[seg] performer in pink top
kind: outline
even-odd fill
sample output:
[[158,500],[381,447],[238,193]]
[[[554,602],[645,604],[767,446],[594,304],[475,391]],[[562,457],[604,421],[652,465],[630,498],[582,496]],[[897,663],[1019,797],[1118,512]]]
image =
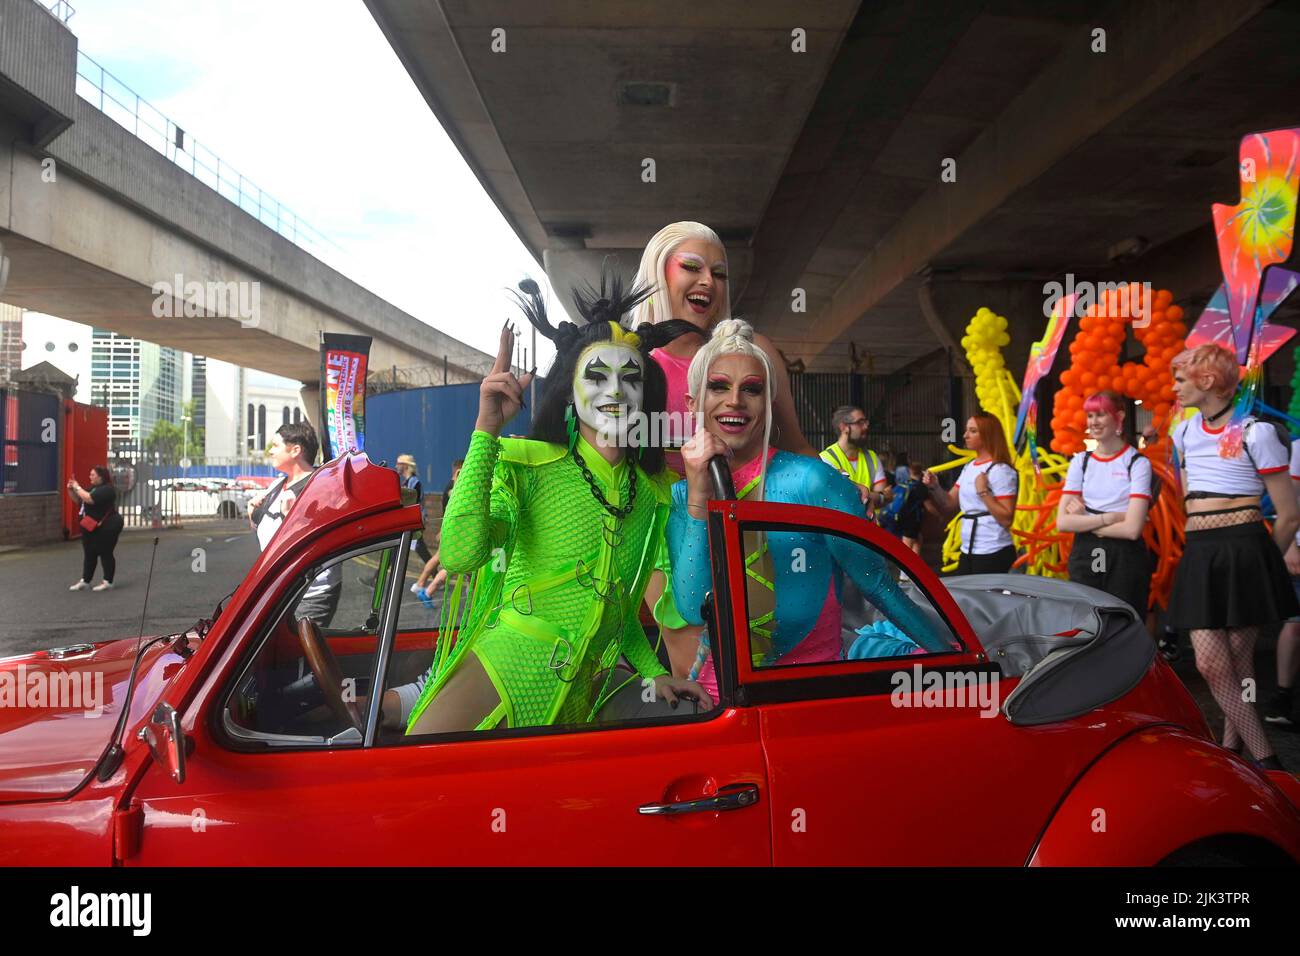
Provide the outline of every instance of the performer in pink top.
[[[652,354],[666,374],[669,386],[668,411],[675,421],[684,423],[686,410],[685,369],[718,322],[732,318],[726,251],[714,230],[698,222],[682,221],[663,227],[645,246],[635,285],[655,288],[655,293],[638,307],[632,316],[632,328],[644,322],[663,323],[674,319],[687,321],[700,330],[698,335],[683,335]],[[808,444],[799,424],[784,358],[768,337],[755,333],[754,343],[766,353],[774,372],[773,447],[815,457],[819,453]],[[681,474],[681,456],[674,452],[667,457],[669,466]],[[688,431],[677,434],[680,443],[691,437]]]
[[[688,420],[686,370],[718,322],[732,317],[726,252],[716,231],[699,222],[683,221],[666,225],[651,238],[643,253],[635,282],[637,287],[653,287],[656,291],[632,313],[631,328],[646,323],[681,322],[684,333],[651,353],[665,373],[668,386],[667,411],[669,415],[667,466],[678,474],[685,474],[680,453],[675,450],[695,432]],[[669,562],[664,550],[646,593],[646,601],[654,605],[654,615],[661,627],[674,675],[684,677],[694,664],[701,628],[690,625],[678,615],[672,598]],[[766,353],[773,371],[772,445],[776,448],[816,458],[818,452],[808,442],[800,429],[784,359],[769,338],[755,333],[754,343]],[[686,322],[698,332],[686,331]]]

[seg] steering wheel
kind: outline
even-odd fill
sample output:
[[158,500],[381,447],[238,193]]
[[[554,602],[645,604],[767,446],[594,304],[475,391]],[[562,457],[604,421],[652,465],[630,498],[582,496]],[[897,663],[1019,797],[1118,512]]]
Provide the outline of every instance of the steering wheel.
[[302,651],[331,711],[345,723],[361,731],[364,726],[360,711],[355,702],[345,700],[343,696],[343,680],[338,662],[315,622],[308,618],[303,618],[297,621],[297,632]]

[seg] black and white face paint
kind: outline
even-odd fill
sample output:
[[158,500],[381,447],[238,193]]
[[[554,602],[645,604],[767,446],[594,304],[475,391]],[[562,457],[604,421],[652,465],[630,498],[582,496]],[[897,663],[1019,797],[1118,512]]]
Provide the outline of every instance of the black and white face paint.
[[637,349],[611,341],[593,343],[582,352],[576,365],[573,386],[574,405],[578,418],[608,442],[615,443],[621,429],[627,429],[627,419],[643,410],[645,379],[644,358]]

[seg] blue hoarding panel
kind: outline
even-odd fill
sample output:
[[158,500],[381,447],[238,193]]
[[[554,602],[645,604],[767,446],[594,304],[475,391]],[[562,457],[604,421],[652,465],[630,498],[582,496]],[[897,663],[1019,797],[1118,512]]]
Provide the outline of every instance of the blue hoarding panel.
[[[419,478],[425,494],[440,493],[450,479],[452,462],[464,457],[478,415],[479,383],[468,383],[391,392],[367,396],[365,451],[372,461],[385,461],[389,467],[395,467],[399,454],[412,454],[416,459]],[[504,435],[526,435],[531,426],[530,409],[524,409],[507,424]],[[542,384],[539,379],[536,393],[540,399]]]

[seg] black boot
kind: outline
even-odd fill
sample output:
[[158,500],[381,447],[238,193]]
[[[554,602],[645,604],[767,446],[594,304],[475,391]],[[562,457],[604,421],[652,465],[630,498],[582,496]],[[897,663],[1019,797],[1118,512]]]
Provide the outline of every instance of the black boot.
[[1262,709],[1264,720],[1271,723],[1285,724],[1290,725],[1294,723],[1295,700],[1292,688],[1284,688],[1279,686],[1263,704]]

